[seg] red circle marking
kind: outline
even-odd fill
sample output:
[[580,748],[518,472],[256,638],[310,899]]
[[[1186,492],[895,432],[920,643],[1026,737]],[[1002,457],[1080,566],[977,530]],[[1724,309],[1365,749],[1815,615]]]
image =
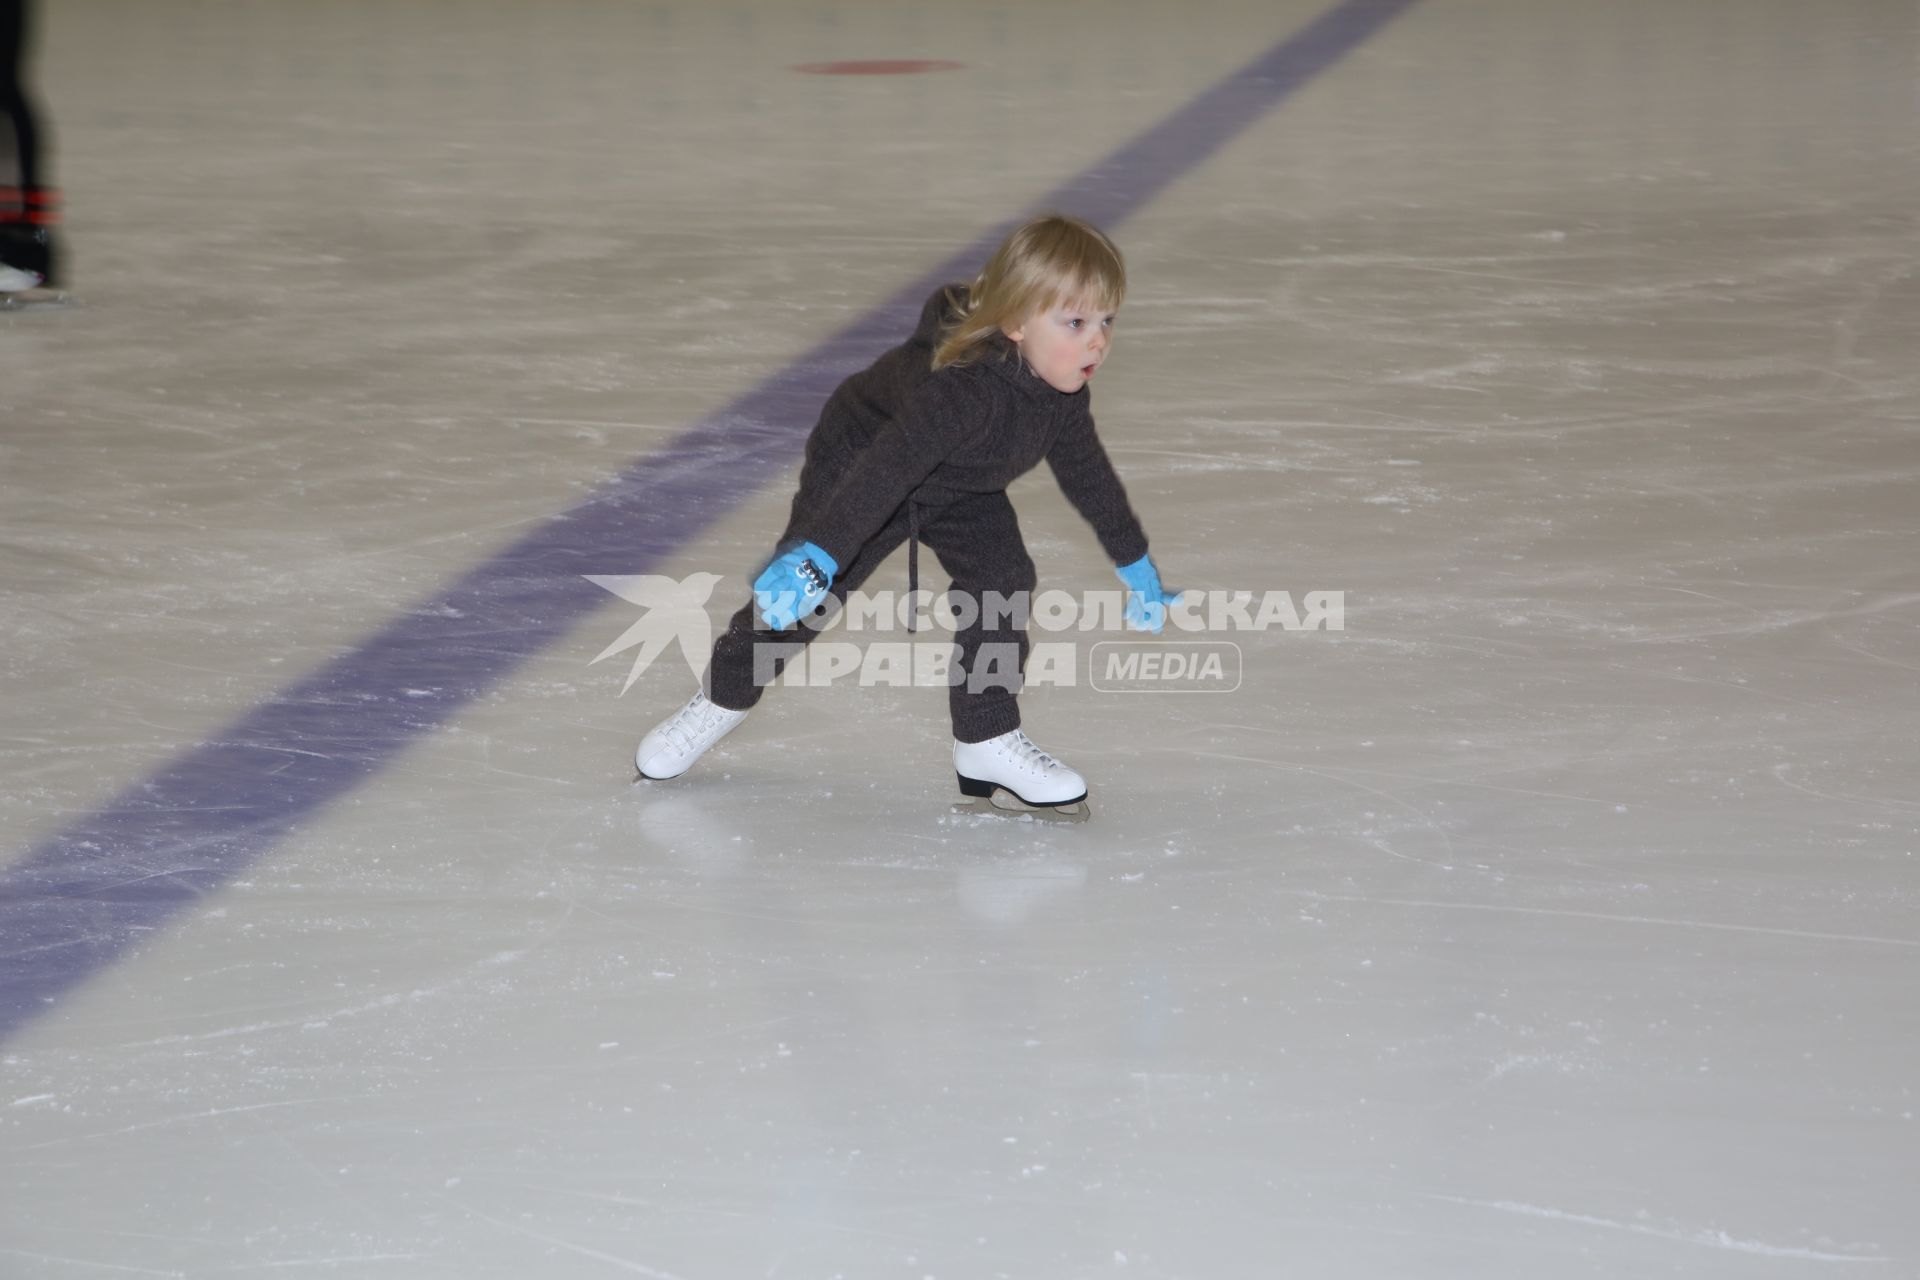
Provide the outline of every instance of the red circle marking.
[[792,69],[801,73],[826,75],[901,75],[960,69],[965,64],[944,60],[850,60],[797,64]]

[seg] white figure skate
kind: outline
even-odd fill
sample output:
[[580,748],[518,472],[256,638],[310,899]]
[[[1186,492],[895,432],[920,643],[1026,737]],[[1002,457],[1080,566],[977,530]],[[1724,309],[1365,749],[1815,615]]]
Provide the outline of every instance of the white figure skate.
[[65,290],[52,282],[56,274],[57,242],[49,227],[22,222],[0,223],[0,310],[16,310],[63,305],[69,300]]
[[667,780],[683,774],[710,748],[745,719],[748,713],[720,707],[710,701],[702,691],[696,693],[684,707],[654,727],[642,740],[635,754],[636,779]]
[[[954,764],[960,790],[966,800],[953,806],[955,814],[988,814],[1007,817],[1027,816],[1042,821],[1080,823],[1090,817],[1085,780],[1076,772],[1052,758],[1018,729],[980,743],[954,742]],[[1003,792],[1016,803],[1002,803],[1000,798]]]
[[37,273],[0,262],[0,311],[19,311],[35,309],[64,307],[70,300],[65,290],[46,284],[44,278]]

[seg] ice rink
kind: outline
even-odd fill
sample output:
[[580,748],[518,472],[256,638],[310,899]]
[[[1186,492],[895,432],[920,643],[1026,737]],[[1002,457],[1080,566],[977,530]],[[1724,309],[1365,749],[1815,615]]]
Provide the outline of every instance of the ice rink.
[[[926,4],[847,0],[57,0],[44,6],[36,80],[52,126],[76,305],[0,317],[0,1277],[765,1278],[1343,1280],[1920,1276],[1920,13],[1911,0],[1353,0]],[[971,273],[1007,222],[1051,204],[1100,218],[1128,255],[1132,284],[1093,409],[1169,581],[1198,591],[1343,592],[1345,629],[1209,631],[1237,648],[1238,688],[1099,689],[1083,632],[1077,680],[1028,692],[1028,732],[1090,778],[1094,817],[1081,827],[956,816],[944,691],[858,684],[780,689],[685,778],[632,784],[634,743],[695,686],[676,651],[624,687],[633,653],[593,662],[642,612],[582,575],[724,575],[706,610],[723,621],[770,552],[824,392],[905,333],[930,283]],[[1045,588],[1113,590],[1111,565],[1043,467],[1012,490]],[[906,74],[826,75],[797,67],[863,58],[953,63]],[[904,591],[903,553],[871,585]]]

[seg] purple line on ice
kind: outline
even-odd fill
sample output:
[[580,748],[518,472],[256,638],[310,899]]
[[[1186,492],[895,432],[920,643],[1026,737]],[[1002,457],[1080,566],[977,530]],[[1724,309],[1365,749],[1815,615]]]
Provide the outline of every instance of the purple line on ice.
[[[969,277],[1017,219],[1008,219],[720,411],[617,475],[589,499],[553,518],[342,655],[38,846],[0,873],[0,1042],[195,903],[218,890],[323,807],[381,771],[413,740],[435,729],[607,600],[582,574],[647,572],[796,460],[821,403],[843,376],[868,362],[910,327],[926,295],[941,282]],[[1413,4],[1416,0],[1345,0],[1035,204],[1118,224]]]

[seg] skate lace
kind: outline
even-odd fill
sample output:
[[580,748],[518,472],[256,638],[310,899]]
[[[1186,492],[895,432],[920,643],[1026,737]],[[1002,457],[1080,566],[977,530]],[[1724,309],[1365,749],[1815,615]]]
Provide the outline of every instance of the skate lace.
[[681,750],[691,750],[701,736],[708,732],[717,717],[713,714],[717,709],[710,700],[702,698],[685,705],[667,725],[664,731],[665,735],[674,740]]
[[1015,730],[1010,746],[1014,749],[1016,761],[1023,766],[1045,773],[1059,767],[1058,762],[1034,743],[1021,731]]

